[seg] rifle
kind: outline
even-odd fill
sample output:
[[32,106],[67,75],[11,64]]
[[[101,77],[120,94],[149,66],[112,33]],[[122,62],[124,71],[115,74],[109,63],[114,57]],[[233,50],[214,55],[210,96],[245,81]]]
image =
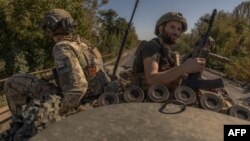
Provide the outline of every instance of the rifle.
[[215,54],[210,52],[209,54],[209,58],[213,59],[218,62],[224,63],[228,63],[232,62],[232,60],[226,57]]
[[[201,73],[199,72],[195,73],[188,74],[188,76],[186,80],[185,85],[193,89],[193,90],[202,89],[211,89],[224,87],[224,86],[223,82],[221,78],[217,79],[209,80],[205,80],[201,78]],[[205,46],[208,40],[209,34],[213,25],[214,19],[217,12],[217,11],[218,10],[214,9],[210,18],[208,27],[207,32],[206,32],[202,41],[201,44],[198,45],[192,53],[192,58],[196,58],[196,57],[208,59],[210,55],[210,50],[205,48]]]

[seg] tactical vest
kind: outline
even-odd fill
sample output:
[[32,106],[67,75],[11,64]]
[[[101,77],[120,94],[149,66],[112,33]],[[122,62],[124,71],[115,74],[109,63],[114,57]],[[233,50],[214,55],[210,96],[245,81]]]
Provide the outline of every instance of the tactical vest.
[[[158,61],[159,67],[159,72],[161,72],[169,69],[175,66],[176,66],[176,62],[177,62],[174,55],[176,55],[170,50],[172,49],[167,49],[161,45],[158,39],[156,38],[155,38],[151,40],[155,45],[160,47],[159,54],[160,52],[159,63]],[[140,60],[142,55],[142,53],[141,55],[142,50],[147,42],[148,41],[142,41],[138,47],[137,48],[136,53],[135,51],[135,56],[136,56],[134,61],[133,70],[137,73],[142,73],[142,70],[138,70],[140,69],[138,65],[144,65],[142,64],[144,63],[140,64],[139,60],[140,61],[144,61],[142,60]]]
[[89,43],[85,42],[77,41],[69,41],[65,40],[67,41],[62,41],[57,44],[57,45],[61,44],[65,44],[69,45],[69,46],[74,53],[77,58],[78,59],[85,76],[88,82],[88,89],[85,95],[91,94],[97,95],[103,93],[104,89],[104,88],[108,83],[110,81],[103,69],[103,63],[101,55],[99,51],[95,48],[91,47]]
[[[176,52],[173,52],[170,50],[164,52],[164,47],[160,44],[159,40],[155,38],[155,39],[152,40],[155,44],[160,46],[161,47],[160,52],[160,58],[158,63],[159,65],[159,72],[165,71],[172,68],[173,67],[177,65],[179,65],[179,59],[176,54]],[[138,59],[141,54],[143,48],[147,42],[148,41],[142,41],[140,45],[138,46],[136,51],[135,54],[135,58],[133,68],[133,72],[136,80],[132,80],[134,81],[138,81],[134,83],[137,84],[144,89],[148,88],[144,72],[138,72],[138,67],[137,69],[138,62],[136,62],[141,60],[138,60]],[[171,83],[170,85],[176,85],[176,86],[179,85],[179,80],[176,84],[176,82]]]

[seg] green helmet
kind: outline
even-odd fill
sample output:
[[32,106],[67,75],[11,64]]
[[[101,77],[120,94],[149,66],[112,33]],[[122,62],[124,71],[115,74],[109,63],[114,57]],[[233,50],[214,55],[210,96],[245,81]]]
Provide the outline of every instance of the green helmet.
[[52,31],[54,34],[54,32],[58,32],[57,29],[63,29],[59,32],[62,33],[71,33],[76,26],[76,23],[68,11],[61,9],[54,9],[50,11],[45,15],[45,16],[42,22],[42,28],[46,30],[48,29]]
[[170,21],[177,21],[181,23],[182,23],[183,28],[182,31],[183,32],[187,30],[187,24],[186,20],[181,13],[177,12],[169,12],[165,14],[160,17],[157,22],[155,28],[155,35],[158,35],[159,34],[158,27],[163,24]]

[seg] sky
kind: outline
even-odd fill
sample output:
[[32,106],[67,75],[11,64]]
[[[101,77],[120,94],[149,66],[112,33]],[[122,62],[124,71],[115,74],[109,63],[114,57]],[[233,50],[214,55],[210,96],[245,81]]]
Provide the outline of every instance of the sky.
[[[213,9],[217,9],[217,11],[223,10],[226,12],[232,12],[234,8],[242,2],[246,1],[248,0],[139,0],[139,3],[133,19],[133,23],[136,29],[136,32],[140,40],[149,40],[155,37],[154,30],[155,24],[159,17],[168,12],[173,11],[182,13],[187,20],[188,28],[187,32],[191,31],[192,28],[194,28],[194,24],[198,21],[198,19],[206,13],[212,13]],[[120,17],[126,18],[129,22],[136,0],[109,0],[108,4],[101,8],[106,10],[111,9],[115,10],[118,14],[119,18]]]

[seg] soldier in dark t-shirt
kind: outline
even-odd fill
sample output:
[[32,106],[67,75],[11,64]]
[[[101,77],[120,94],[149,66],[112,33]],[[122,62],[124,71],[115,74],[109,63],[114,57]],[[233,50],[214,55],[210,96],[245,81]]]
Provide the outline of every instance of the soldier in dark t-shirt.
[[165,48],[161,46],[160,45],[157,38],[155,38],[145,44],[141,49],[139,52],[140,52],[137,57],[136,64],[137,64],[136,71],[138,73],[144,73],[144,67],[143,60],[147,58],[147,57],[151,57],[155,60],[160,64],[159,67],[159,72],[161,72],[169,69],[175,66],[175,60],[172,55],[172,50],[169,48]]
[[186,20],[181,13],[175,12],[169,12],[160,17],[156,24],[155,29],[155,35],[158,37],[149,41],[138,47],[134,64],[134,71],[137,73],[143,73],[145,77],[147,85],[163,84],[167,86],[185,74],[199,72],[203,71],[205,67],[205,59],[201,58],[191,58],[187,59],[183,64],[177,65],[173,56],[173,52],[171,50],[172,45],[176,43],[176,41],[180,36],[183,32],[187,30],[187,25]]

